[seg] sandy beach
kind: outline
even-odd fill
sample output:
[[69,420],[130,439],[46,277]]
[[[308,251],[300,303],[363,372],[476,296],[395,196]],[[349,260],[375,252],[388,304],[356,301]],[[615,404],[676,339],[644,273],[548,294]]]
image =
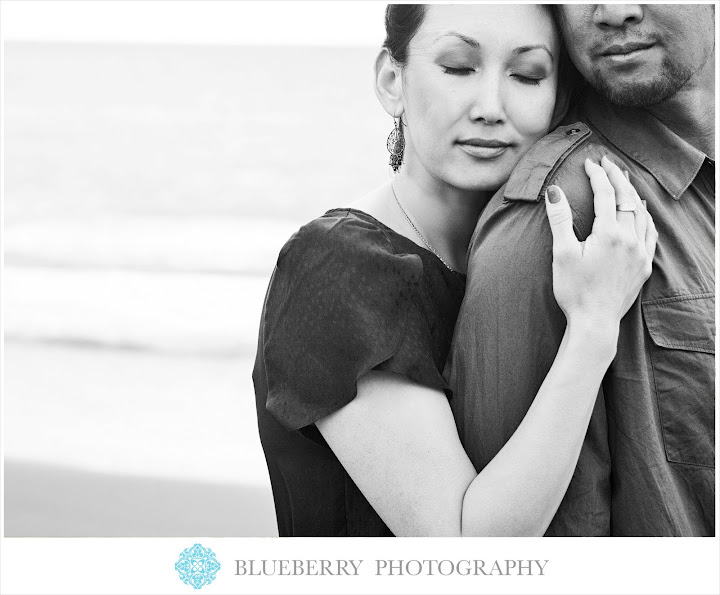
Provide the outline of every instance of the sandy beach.
[[256,428],[251,377],[252,356],[225,356],[174,355],[152,352],[12,341],[5,344],[5,515],[7,536],[176,536],[180,535],[269,536],[276,533],[269,482]]
[[229,537],[267,537],[278,536],[269,488],[250,485],[159,479],[129,475],[93,472],[59,465],[51,465],[10,459],[5,461],[5,507],[6,521],[4,533],[6,537],[163,537],[200,536]]

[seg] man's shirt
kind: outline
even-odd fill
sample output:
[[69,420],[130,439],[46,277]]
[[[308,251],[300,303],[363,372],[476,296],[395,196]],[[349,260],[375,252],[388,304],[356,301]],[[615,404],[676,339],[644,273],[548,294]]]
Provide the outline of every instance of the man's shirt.
[[567,492],[546,535],[651,535],[714,535],[714,229],[715,207],[714,162],[643,110],[610,106],[591,93],[568,120],[583,122],[561,127],[540,141],[519,163],[505,187],[491,200],[480,219],[469,250],[467,288],[446,373],[455,394],[452,404],[460,437],[478,472],[483,469],[513,434],[524,417],[555,358],[567,322],[552,293],[552,237],[542,198],[547,186],[555,183],[565,191],[572,208],[576,235],[583,241],[590,233],[594,217],[593,196],[583,165],[587,156],[597,162],[605,154],[630,173],[630,179],[653,216],[659,236],[652,274],[637,300],[621,322],[617,354],[602,383],[578,463]]

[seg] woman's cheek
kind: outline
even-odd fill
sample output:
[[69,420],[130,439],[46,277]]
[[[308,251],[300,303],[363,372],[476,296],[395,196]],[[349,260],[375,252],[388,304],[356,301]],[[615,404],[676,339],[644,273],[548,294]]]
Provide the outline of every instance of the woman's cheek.
[[433,88],[426,86],[418,86],[413,88],[414,94],[406,99],[406,125],[411,129],[411,133],[417,143],[421,144],[420,140],[422,137],[434,134],[435,123],[439,122],[442,115],[440,112],[443,101],[441,97],[438,97]]
[[517,93],[513,100],[513,118],[516,130],[525,137],[534,141],[538,140],[548,132],[551,123],[555,105],[556,96],[555,89],[529,89],[528,93]]

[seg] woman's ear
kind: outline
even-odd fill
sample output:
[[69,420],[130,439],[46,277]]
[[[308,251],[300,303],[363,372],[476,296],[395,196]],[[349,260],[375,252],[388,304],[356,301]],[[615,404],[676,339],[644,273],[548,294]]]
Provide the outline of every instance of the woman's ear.
[[387,113],[394,117],[399,117],[402,113],[404,108],[402,100],[402,78],[401,67],[393,61],[387,49],[383,48],[377,56],[375,64],[375,89],[376,95]]

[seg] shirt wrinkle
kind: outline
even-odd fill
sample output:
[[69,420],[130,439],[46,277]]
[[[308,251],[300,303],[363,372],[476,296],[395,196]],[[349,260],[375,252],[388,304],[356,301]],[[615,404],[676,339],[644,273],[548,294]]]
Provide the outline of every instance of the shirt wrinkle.
[[610,106],[595,94],[589,94],[585,106],[586,117],[599,132],[615,146],[645,168],[675,200],[679,199],[697,175],[707,156],[680,137],[645,110],[632,108]]

